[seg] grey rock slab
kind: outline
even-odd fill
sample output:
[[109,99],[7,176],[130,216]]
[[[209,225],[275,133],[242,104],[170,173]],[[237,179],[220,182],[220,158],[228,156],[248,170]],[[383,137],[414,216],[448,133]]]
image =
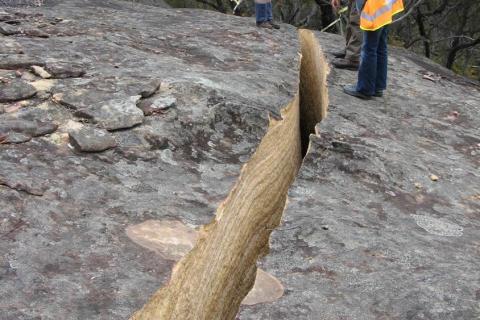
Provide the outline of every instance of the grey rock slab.
[[141,96],[133,96],[125,99],[115,99],[103,102],[100,103],[90,108],[83,110],[76,114],[81,114],[91,118],[100,126],[108,130],[113,130],[129,128],[142,123],[144,116],[143,111],[136,107],[136,103]]
[[20,100],[28,99],[34,96],[38,91],[29,83],[22,80],[15,80],[10,81],[6,82],[0,82],[0,102],[12,102]]
[[115,147],[116,143],[114,138],[108,131],[92,127],[87,127],[85,126],[80,129],[72,131],[69,134],[70,140],[74,147],[81,151],[86,152],[100,152]]

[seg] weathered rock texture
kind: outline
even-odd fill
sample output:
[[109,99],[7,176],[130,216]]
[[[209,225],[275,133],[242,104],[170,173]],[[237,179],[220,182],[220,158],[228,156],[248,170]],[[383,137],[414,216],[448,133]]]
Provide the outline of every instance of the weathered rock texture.
[[[211,12],[153,8],[127,2],[70,0],[45,2],[47,6],[22,10],[21,15],[10,14],[24,28],[37,28],[50,35],[47,39],[20,34],[0,37],[0,78],[21,80],[38,85],[39,93],[25,101],[0,103],[0,118],[58,124],[56,131],[20,144],[0,144],[0,295],[2,319],[126,319],[144,305],[155,291],[168,282],[174,262],[131,241],[125,229],[151,219],[174,219],[195,227],[211,222],[218,205],[226,198],[243,165],[250,158],[267,130],[268,112],[278,118],[280,109],[291,101],[298,88],[298,42],[295,28],[283,26],[281,33],[255,29],[253,19],[232,17]],[[366,103],[341,94],[341,85],[355,82],[356,73],[334,70],[329,77],[330,115],[317,129],[321,136],[315,137],[292,190],[283,225],[272,234],[271,253],[261,260],[260,267],[280,280],[286,293],[276,302],[240,307],[239,319],[474,319],[478,316],[479,214],[479,115],[480,95],[478,88],[415,56],[397,50],[391,55],[390,86],[386,97]],[[106,101],[137,96],[158,79],[163,83],[156,95],[175,97],[176,105],[165,112],[144,117],[143,122],[130,129],[112,131],[118,147],[97,154],[79,153],[69,147],[70,123],[91,120],[74,113]],[[40,79],[28,70],[34,65],[45,67],[52,63],[76,63],[86,72],[82,76],[57,79]],[[324,49],[339,49],[343,42],[338,36],[316,33]],[[436,83],[422,77],[427,71],[444,76]],[[58,94],[69,99],[67,103],[57,103]],[[433,173],[440,178],[435,182],[429,178]]]

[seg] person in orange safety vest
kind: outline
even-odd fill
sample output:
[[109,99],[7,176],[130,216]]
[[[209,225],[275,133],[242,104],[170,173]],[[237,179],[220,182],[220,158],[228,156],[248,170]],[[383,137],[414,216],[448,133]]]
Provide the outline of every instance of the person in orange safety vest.
[[363,40],[360,66],[358,74],[358,80],[356,86],[344,86],[344,92],[350,95],[367,100],[373,97],[382,97],[387,84],[387,68],[388,58],[387,49],[388,25],[392,23],[394,15],[404,10],[403,0],[356,0],[357,7],[361,13],[360,16],[360,27],[363,31]]

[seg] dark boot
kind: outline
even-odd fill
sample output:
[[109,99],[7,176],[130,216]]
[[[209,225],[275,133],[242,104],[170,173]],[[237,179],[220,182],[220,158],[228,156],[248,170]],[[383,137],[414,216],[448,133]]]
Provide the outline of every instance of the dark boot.
[[274,29],[280,29],[280,25],[274,22],[273,23],[273,19],[272,21],[268,21]]
[[336,68],[341,69],[346,69],[354,71],[358,70],[359,66],[359,62],[347,60],[348,59],[337,58],[332,61],[332,65]]
[[266,21],[262,22],[257,22],[256,25],[257,27],[262,28],[270,29],[274,29],[274,28],[270,22]]
[[364,100],[368,100],[372,99],[372,97],[364,94],[356,90],[356,86],[348,85],[350,86],[344,86],[343,91],[347,94]]

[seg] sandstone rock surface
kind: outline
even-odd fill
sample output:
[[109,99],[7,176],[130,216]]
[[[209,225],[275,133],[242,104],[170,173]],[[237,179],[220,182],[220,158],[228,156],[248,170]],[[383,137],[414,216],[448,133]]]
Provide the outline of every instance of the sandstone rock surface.
[[[0,36],[0,63],[0,73],[15,78],[15,70],[37,65],[46,68],[49,63],[74,64],[83,72],[57,73],[49,91],[60,100],[34,96],[19,110],[10,102],[0,103],[0,122],[25,121],[59,124],[50,135],[36,137],[27,130],[9,130],[12,134],[25,135],[29,142],[5,145],[0,131],[0,295],[2,319],[126,319],[139,309],[157,289],[168,282],[174,262],[133,242],[126,234],[128,227],[150,220],[174,219],[195,227],[208,223],[238,177],[241,165],[250,158],[267,129],[269,111],[274,118],[294,95],[298,86],[298,42],[295,28],[283,25],[281,32],[255,29],[253,19],[228,16],[206,11],[161,9],[119,1],[49,1],[45,7],[9,10],[8,15],[19,21],[22,28],[40,28],[50,37],[42,38],[23,35]],[[342,94],[340,86],[355,82],[355,72],[331,70],[329,118],[320,124],[291,193],[281,226],[272,233],[270,254],[260,261],[258,266],[279,280],[286,291],[277,301],[241,307],[238,319],[474,319],[480,316],[478,287],[480,208],[480,132],[480,91],[476,86],[423,59],[400,50],[393,50],[390,62],[390,88],[385,98],[365,103]],[[143,95],[158,78],[169,85],[165,92],[177,101],[175,107],[146,117],[135,105],[144,120],[135,127],[111,132],[118,146],[100,153],[78,153],[68,147],[69,123],[79,120],[76,113],[109,101]],[[343,41],[339,36],[315,33],[326,52],[340,48]],[[422,78],[425,71],[441,76],[437,83]],[[441,178],[434,182],[430,178],[432,173]]]

